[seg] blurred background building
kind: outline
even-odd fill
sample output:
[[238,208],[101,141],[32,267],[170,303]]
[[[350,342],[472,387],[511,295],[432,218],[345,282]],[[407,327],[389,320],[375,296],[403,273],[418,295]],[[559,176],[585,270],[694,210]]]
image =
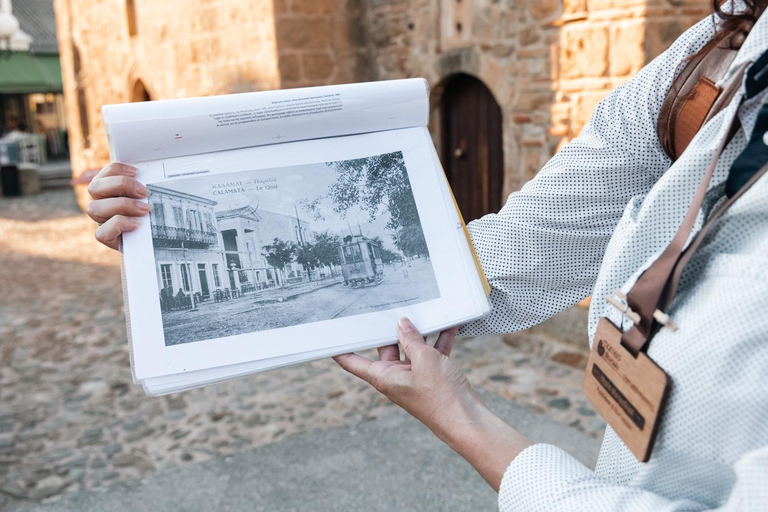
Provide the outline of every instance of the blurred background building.
[[[66,125],[62,82],[53,6],[51,0],[17,0],[14,5],[10,0],[0,0],[0,165],[6,166],[20,163],[35,165],[35,174],[39,173],[45,178],[59,179],[56,184],[69,183],[69,170]],[[8,182],[9,173],[3,173],[3,180]]]
[[427,78],[432,86],[432,130],[445,167],[468,220],[498,208],[503,198],[531,178],[560,146],[579,133],[599,100],[657,55],[683,31],[711,11],[710,0],[165,0],[117,0],[94,2],[55,0],[74,174],[102,167],[108,160],[108,147],[99,110],[102,104],[419,76]]

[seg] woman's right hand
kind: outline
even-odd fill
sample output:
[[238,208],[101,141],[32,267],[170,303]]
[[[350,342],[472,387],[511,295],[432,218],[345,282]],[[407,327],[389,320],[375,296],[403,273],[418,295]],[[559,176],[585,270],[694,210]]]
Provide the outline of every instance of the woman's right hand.
[[140,224],[141,218],[151,211],[151,205],[141,200],[150,196],[149,190],[135,179],[138,170],[134,167],[120,163],[111,163],[103,168],[93,179],[89,185],[88,190],[93,199],[86,207],[86,213],[99,224],[94,237],[101,243],[118,251],[123,233],[134,231]]

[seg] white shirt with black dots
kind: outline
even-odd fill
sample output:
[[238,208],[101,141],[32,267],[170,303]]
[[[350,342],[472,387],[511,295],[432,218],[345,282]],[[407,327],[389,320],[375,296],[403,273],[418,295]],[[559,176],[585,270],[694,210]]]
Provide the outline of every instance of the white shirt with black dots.
[[[629,511],[768,510],[768,178],[762,178],[725,213],[688,265],[669,313],[680,330],[661,329],[647,352],[671,377],[672,390],[650,461],[640,464],[611,428],[607,428],[596,469],[592,471],[555,446],[540,443],[526,449],[507,468],[498,496],[501,511]],[[579,137],[567,144],[522,191],[513,193],[499,213],[469,223],[470,234],[492,288],[493,311],[487,318],[462,327],[461,336],[517,331],[541,322],[592,293],[589,328],[590,341],[601,315],[626,328],[629,323],[603,298],[617,287],[626,292],[669,243],[680,224],[707,167],[733,116],[738,114],[742,127],[721,156],[695,230],[723,197],[724,184],[730,164],[745,147],[766,92],[737,107],[744,93],[743,87],[729,107],[701,129],[683,155],[672,166],[657,138],[656,123],[662,103],[683,60],[698,51],[715,33],[711,16],[684,33],[669,50],[647,65],[634,79],[614,91],[600,103]],[[731,72],[742,62],[753,61],[768,49],[768,14],[757,21],[732,66]]]

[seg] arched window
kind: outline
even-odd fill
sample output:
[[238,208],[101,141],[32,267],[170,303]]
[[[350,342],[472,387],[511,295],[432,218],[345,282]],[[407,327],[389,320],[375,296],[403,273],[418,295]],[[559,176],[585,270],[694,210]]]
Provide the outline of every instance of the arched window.
[[72,46],[73,58],[73,64],[76,87],[76,92],[78,107],[80,126],[83,142],[83,148],[90,148],[90,124],[88,110],[88,105],[85,84],[85,74],[82,68],[82,63],[79,49],[74,45]]
[[448,78],[444,82],[440,113],[442,140],[442,161],[460,209],[466,222],[499,210],[501,206],[504,168],[503,163],[502,118],[501,110],[492,93],[481,81],[470,75],[459,73]]
[[131,97],[131,101],[134,102],[151,101],[152,99],[146,88],[144,84],[141,80],[137,80],[134,84]]

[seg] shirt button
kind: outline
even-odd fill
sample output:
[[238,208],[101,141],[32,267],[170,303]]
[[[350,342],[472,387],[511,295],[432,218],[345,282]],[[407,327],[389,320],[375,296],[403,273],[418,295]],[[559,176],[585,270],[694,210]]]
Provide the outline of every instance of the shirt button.
[[763,141],[766,146],[768,146],[768,131],[766,131],[763,136]]

